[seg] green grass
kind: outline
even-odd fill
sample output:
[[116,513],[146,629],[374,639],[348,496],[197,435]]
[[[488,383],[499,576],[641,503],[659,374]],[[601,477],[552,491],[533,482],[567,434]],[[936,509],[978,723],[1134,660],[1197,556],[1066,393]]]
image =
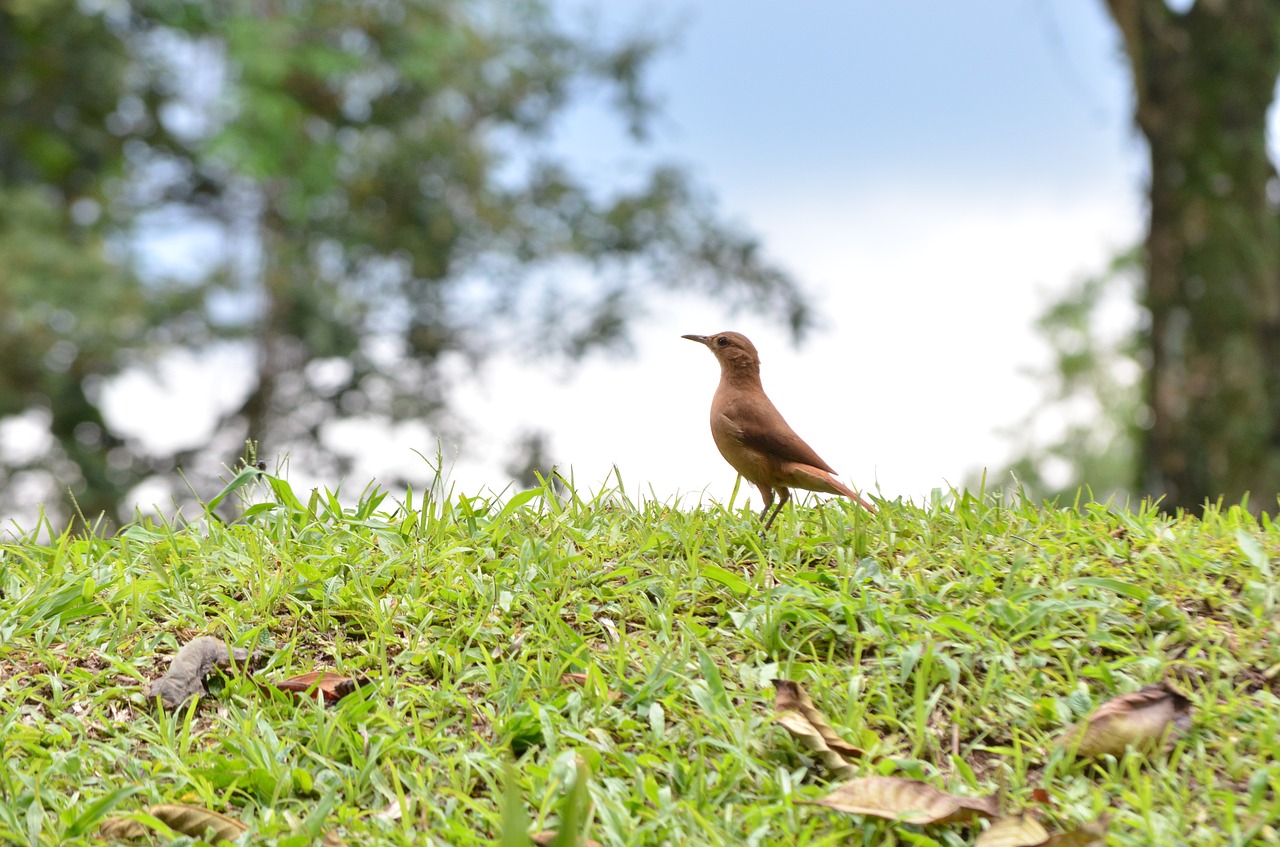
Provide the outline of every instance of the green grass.
[[[748,509],[637,504],[616,487],[588,499],[542,491],[507,498],[364,494],[354,509],[323,493],[301,502],[282,479],[241,477],[269,497],[237,521],[180,528],[140,522],[107,539],[62,534],[47,545],[23,538],[0,546],[0,841],[22,844],[94,844],[101,819],[156,803],[183,802],[220,811],[251,825],[253,843],[306,844],[309,832],[338,831],[349,844],[491,844],[502,833],[503,794],[522,801],[530,828],[554,829],[577,773],[588,774],[590,835],[606,845],[960,845],[974,842],[977,826],[915,827],[808,806],[836,784],[772,719],[772,678],[800,681],[843,737],[881,757],[860,773],[914,777],[962,795],[1001,791],[1010,810],[1039,805],[1052,831],[1114,812],[1108,845],[1280,845],[1280,527],[1237,508],[1210,512],[1203,521],[1089,505],[1061,510],[962,495],[924,507],[887,503],[875,518],[841,502],[785,510],[766,539]],[[245,678],[231,676],[195,709],[156,715],[141,694],[182,642],[205,632],[268,653],[262,677],[278,678],[326,667],[376,680],[331,709],[269,695]],[[1104,700],[1168,678],[1193,700],[1193,726],[1166,754],[1075,764],[1049,752],[1053,737]],[[587,674],[585,686],[561,681],[570,672]]]

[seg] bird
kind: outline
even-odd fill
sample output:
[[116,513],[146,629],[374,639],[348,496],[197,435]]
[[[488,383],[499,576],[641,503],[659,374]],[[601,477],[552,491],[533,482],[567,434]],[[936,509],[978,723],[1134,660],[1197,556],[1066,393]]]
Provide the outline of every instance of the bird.
[[[759,489],[764,503],[760,516],[766,533],[789,498],[791,488],[843,495],[853,500],[873,515],[877,512],[873,506],[835,477],[835,472],[790,426],[764,392],[760,375],[760,359],[756,348],[747,337],[737,332],[726,331],[707,336],[687,334],[683,338],[705,345],[715,356],[721,367],[720,380],[711,404],[710,423],[713,439],[721,455],[740,475]],[[778,494],[778,503],[766,521],[765,517],[773,505],[775,490]]]

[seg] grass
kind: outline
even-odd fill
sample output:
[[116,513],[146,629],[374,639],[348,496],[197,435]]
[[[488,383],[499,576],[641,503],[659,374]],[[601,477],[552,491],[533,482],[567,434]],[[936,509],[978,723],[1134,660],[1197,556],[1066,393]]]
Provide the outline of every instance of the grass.
[[[158,803],[185,803],[221,811],[250,825],[253,844],[307,844],[317,832],[337,832],[351,844],[490,844],[501,835],[503,814],[534,829],[555,829],[574,781],[590,795],[588,835],[607,845],[972,845],[979,826],[918,827],[808,806],[837,784],[772,720],[772,678],[799,681],[845,738],[881,757],[861,773],[914,777],[962,795],[1000,792],[1009,810],[1038,806],[1051,831],[1113,813],[1108,845],[1280,845],[1280,528],[1239,508],[1211,509],[1203,520],[1089,505],[1059,509],[960,495],[922,507],[890,502],[874,518],[842,502],[785,510],[766,539],[747,507],[684,508],[632,501],[619,486],[589,498],[545,489],[507,498],[365,492],[353,509],[322,492],[304,502],[278,477],[247,473],[237,480],[268,495],[236,522],[183,527],[139,521],[109,539],[63,534],[47,544],[23,537],[0,547],[0,841],[24,844],[91,845],[102,819]],[[205,632],[267,653],[261,677],[281,678],[325,667],[375,680],[331,709],[268,694],[243,676],[213,677],[214,696],[170,715],[149,710],[142,692],[182,643]],[[1103,701],[1164,678],[1193,700],[1193,726],[1167,753],[1080,764],[1049,753],[1054,736]]]

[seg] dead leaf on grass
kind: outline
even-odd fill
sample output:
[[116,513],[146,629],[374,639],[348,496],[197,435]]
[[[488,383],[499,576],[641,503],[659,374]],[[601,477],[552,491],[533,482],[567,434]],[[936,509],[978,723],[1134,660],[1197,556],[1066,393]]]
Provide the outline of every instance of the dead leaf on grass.
[[1038,847],[1048,841],[1050,835],[1039,822],[1029,814],[1025,812],[1019,815],[999,820],[981,834],[975,842],[974,847]]
[[1103,814],[1096,820],[1087,823],[1070,832],[1054,835],[1042,847],[1105,847],[1110,820],[1110,814]]
[[973,847],[1104,847],[1109,823],[1109,815],[1105,815],[1074,830],[1050,836],[1041,824],[1029,814],[1025,813],[997,821],[978,838]]
[[171,661],[169,669],[162,677],[152,682],[147,691],[148,700],[154,702],[158,696],[163,708],[171,710],[179,708],[192,698],[207,693],[205,685],[207,676],[216,667],[225,668],[234,663],[245,664],[257,656],[242,648],[234,648],[229,652],[224,642],[214,637],[204,636],[192,640],[183,646]]
[[843,779],[852,779],[857,772],[850,761],[867,757],[866,751],[846,742],[837,735],[800,685],[794,681],[783,679],[775,679],[776,696],[775,701],[776,722],[781,725],[806,748],[815,754],[832,773]]
[[1081,723],[1061,735],[1056,742],[1057,746],[1081,758],[1096,758],[1106,755],[1121,756],[1128,747],[1148,751],[1174,733],[1184,731],[1191,723],[1191,701],[1167,682],[1162,682],[1113,699],[1103,704]]
[[[208,809],[180,804],[159,804],[144,809],[144,814],[157,820],[176,832],[194,837],[203,837],[208,832],[210,842],[233,841],[249,829],[245,824],[214,811]],[[125,839],[136,839],[146,837],[155,831],[154,827],[133,818],[118,817],[105,820],[99,829],[104,838]]]
[[370,684],[370,680],[364,677],[352,677],[341,675],[331,671],[313,671],[284,680],[268,683],[274,688],[295,694],[299,699],[316,699],[318,695],[328,705],[332,705],[364,685]]
[[[548,847],[553,844],[558,835],[558,831],[554,830],[548,830],[534,833],[529,836],[533,843],[542,847]],[[583,838],[579,843],[584,847],[604,847],[599,842],[589,838]]]
[[969,821],[977,816],[993,818],[1000,812],[995,796],[967,797],[948,794],[919,781],[893,777],[865,777],[846,782],[816,803],[846,813],[869,815],[918,825]]

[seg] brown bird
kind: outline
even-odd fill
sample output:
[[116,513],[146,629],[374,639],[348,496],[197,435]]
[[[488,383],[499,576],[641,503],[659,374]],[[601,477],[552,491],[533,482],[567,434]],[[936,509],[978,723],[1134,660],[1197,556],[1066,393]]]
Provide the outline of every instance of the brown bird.
[[764,503],[760,517],[763,521],[773,503],[775,489],[779,495],[779,502],[763,527],[767,531],[781,509],[790,499],[790,487],[847,496],[874,515],[875,508],[835,477],[835,471],[790,427],[764,392],[760,376],[760,360],[756,349],[749,339],[737,332],[721,332],[710,336],[686,335],[681,337],[706,345],[716,357],[721,367],[721,377],[712,402],[710,420],[713,438],[721,454],[738,473],[760,490]]

